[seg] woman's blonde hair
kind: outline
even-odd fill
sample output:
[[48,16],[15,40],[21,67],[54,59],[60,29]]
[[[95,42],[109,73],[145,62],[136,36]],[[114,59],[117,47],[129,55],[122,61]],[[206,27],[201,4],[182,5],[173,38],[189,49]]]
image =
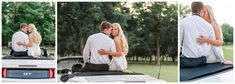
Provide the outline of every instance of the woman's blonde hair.
[[[216,21],[212,7],[208,5],[205,5],[206,10],[207,10],[209,15],[210,21],[214,20],[216,23],[218,25]],[[223,36],[221,28],[218,26],[221,34],[221,38],[223,39]]]
[[122,42],[122,48],[123,54],[127,55],[129,48],[127,40],[120,25],[119,23],[113,23],[112,25],[113,27],[117,27],[118,29],[118,35],[116,36],[120,37],[120,38]]
[[214,20],[215,22],[215,18],[213,10],[211,6],[207,5],[205,5],[205,7],[207,10],[209,14],[210,21]]
[[30,24],[28,25],[32,27],[32,32],[31,33],[34,37],[34,39],[33,39],[36,43],[40,45],[40,44],[42,40],[42,38],[40,34],[37,30],[37,29],[34,24]]

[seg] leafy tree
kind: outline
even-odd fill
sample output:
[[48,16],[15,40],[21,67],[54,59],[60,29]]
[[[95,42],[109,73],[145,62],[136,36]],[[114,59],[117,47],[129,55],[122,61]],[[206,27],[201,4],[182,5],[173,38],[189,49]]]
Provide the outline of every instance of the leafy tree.
[[18,26],[22,23],[31,23],[35,24],[36,27],[42,36],[42,46],[55,46],[55,5],[54,3],[44,2],[3,2],[2,5],[2,32],[3,42],[2,40],[3,46],[7,46],[7,43],[11,41],[11,38],[13,34],[17,31],[19,31],[20,26]]
[[[81,55],[85,44],[85,42],[89,35],[99,32],[99,27],[101,22],[105,20],[111,22],[111,23],[116,22],[120,23],[124,28],[126,24],[126,19],[130,18],[129,17],[128,11],[124,11],[129,9],[122,6],[126,3],[114,2],[103,3],[99,2],[85,2],[75,3],[65,2],[61,2],[59,3],[58,4],[58,53],[63,56],[68,55]],[[72,10],[67,10],[70,9]]]
[[228,44],[231,43],[229,44],[233,43],[233,27],[230,25],[226,23],[225,23],[221,25],[221,27],[223,35],[224,43],[226,44]]

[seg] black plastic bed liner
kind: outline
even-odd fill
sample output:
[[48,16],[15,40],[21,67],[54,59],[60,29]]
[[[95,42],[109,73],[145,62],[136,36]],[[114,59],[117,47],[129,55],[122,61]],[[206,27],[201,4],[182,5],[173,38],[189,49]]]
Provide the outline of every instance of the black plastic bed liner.
[[231,64],[227,65],[219,63],[208,63],[208,64],[201,66],[193,68],[180,68],[180,81],[187,81],[202,77],[210,75],[221,72],[227,70],[232,69],[233,67],[233,65]]

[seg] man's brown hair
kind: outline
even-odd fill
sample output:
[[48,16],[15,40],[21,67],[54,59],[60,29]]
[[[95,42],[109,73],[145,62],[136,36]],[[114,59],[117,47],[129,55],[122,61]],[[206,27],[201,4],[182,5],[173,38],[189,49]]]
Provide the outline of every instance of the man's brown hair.
[[192,13],[201,13],[199,12],[203,9],[204,5],[202,2],[198,1],[194,2],[193,1],[191,5]]
[[100,26],[100,30],[103,31],[106,29],[110,29],[108,28],[112,27],[110,22],[104,21],[103,20]]
[[20,29],[24,28],[28,25],[25,23],[21,23],[20,25]]

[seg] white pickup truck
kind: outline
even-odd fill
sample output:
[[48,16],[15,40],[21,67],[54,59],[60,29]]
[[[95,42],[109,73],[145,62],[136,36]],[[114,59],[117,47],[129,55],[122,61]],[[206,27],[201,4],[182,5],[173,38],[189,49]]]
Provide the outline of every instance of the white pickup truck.
[[46,50],[42,48],[41,49],[42,53],[40,57],[39,58],[35,58],[31,56],[17,56],[7,55],[3,55],[2,60],[2,81],[5,82],[16,82],[20,81],[27,82],[55,82],[55,61],[52,57],[48,55]]

